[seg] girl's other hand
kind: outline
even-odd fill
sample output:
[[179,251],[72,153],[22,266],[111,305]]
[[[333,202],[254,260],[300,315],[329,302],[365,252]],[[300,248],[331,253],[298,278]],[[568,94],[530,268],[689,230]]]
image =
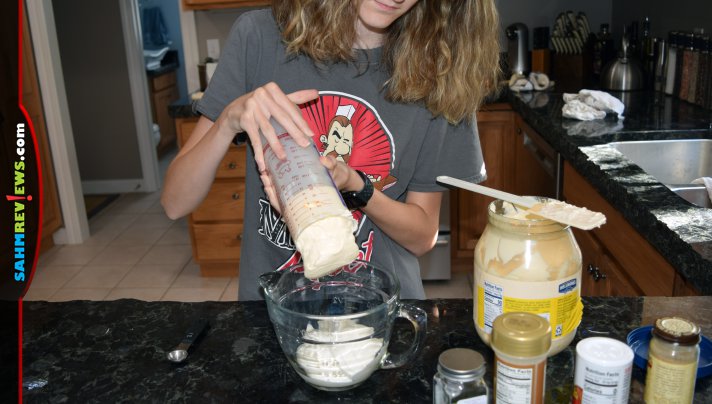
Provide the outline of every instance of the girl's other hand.
[[238,98],[229,104],[218,119],[219,124],[227,127],[232,135],[245,131],[250,138],[259,172],[263,173],[266,169],[262,150],[263,146],[260,131],[280,159],[287,157],[269,120],[273,118],[292,136],[299,145],[304,146],[309,145],[309,139],[313,137],[313,133],[303,118],[298,105],[314,100],[318,97],[318,91],[313,89],[297,91],[289,94],[284,94],[280,87],[273,81]]
[[364,186],[363,180],[361,178],[355,171],[355,170],[343,162],[338,160],[332,156],[321,156],[320,159],[321,163],[327,168],[335,184],[340,191],[360,191]]

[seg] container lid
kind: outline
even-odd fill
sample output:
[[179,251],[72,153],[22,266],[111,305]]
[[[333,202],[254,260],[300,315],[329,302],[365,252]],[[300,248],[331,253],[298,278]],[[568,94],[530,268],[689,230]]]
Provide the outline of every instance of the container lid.
[[656,320],[652,333],[656,336],[670,342],[678,343],[684,345],[692,345],[697,344],[700,340],[700,328],[694,323],[681,317],[665,317]]
[[626,344],[620,341],[611,338],[603,337],[591,337],[581,340],[576,346],[576,351],[577,355],[589,362],[601,366],[615,366],[617,367],[632,364],[634,357],[633,350]]
[[483,357],[480,353],[470,349],[464,348],[453,348],[445,351],[440,354],[438,362],[438,369],[449,376],[465,378],[475,377],[483,375],[485,371],[485,361]]
[[547,320],[535,314],[523,312],[510,312],[498,316],[493,323],[491,338],[492,347],[509,355],[519,357],[534,357],[548,353],[551,343],[551,328]]

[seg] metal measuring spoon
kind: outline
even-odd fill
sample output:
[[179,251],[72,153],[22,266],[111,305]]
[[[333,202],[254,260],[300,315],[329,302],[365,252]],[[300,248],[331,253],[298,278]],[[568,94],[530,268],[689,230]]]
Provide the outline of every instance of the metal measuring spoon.
[[192,324],[182,341],[178,345],[174,350],[168,353],[167,358],[171,361],[177,363],[183,362],[188,357],[188,351],[191,346],[200,336],[209,325],[208,320],[198,320]]

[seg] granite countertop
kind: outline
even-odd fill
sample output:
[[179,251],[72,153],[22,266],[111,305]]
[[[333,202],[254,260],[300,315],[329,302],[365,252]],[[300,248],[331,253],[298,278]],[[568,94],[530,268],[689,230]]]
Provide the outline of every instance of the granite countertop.
[[[481,352],[487,361],[486,383],[491,387],[493,352],[483,344],[475,332],[472,317],[472,299],[410,301],[428,313],[428,329],[423,351],[414,362],[398,369],[377,371],[361,386],[345,392],[327,393],[309,387],[293,370],[282,353],[267,314],[265,302],[211,302],[189,303],[124,300],[101,302],[76,301],[59,303],[24,302],[23,363],[23,397],[26,402],[254,402],[297,402],[419,403],[432,402],[432,380],[439,354],[450,347],[466,347]],[[682,315],[699,324],[705,334],[712,335],[712,296],[667,298],[659,297],[604,298],[583,297],[584,315],[574,343],[547,361],[547,402],[570,402],[576,343],[581,337],[605,335],[623,341],[630,331],[661,316]],[[166,360],[167,352],[175,347],[193,321],[198,318],[208,319],[211,326],[181,366]],[[644,373],[634,365],[630,403],[642,402]],[[396,351],[410,341],[409,326],[397,322],[390,349]],[[712,376],[697,381],[695,402],[712,401]]]
[[525,94],[509,93],[505,97],[515,111],[597,189],[604,198],[623,215],[636,230],[668,260],[686,280],[702,294],[712,295],[712,210],[694,206],[679,197],[607,144],[616,141],[712,138],[712,112],[673,97],[647,92],[610,92],[626,104],[625,119],[621,121],[614,118],[587,122],[564,118],[561,112],[564,102],[560,93],[541,92]]

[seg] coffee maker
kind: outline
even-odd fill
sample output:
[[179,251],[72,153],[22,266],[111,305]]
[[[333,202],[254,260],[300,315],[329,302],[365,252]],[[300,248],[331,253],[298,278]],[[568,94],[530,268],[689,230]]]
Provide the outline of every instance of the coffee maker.
[[511,75],[516,74],[526,75],[530,70],[530,65],[528,43],[529,45],[528,33],[528,29],[526,25],[522,23],[515,23],[508,26],[505,31],[508,41],[508,62]]

